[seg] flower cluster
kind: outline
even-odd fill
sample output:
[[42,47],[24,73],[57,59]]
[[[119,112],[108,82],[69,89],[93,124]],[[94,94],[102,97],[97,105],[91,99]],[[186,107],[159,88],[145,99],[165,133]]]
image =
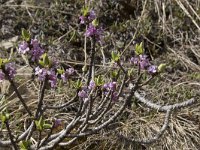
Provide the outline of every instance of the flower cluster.
[[[38,78],[39,81],[44,81],[46,78],[50,84],[52,88],[55,88],[57,83],[57,74],[59,74],[58,70],[54,64],[50,69],[48,68],[43,68],[39,67],[39,66],[35,68],[35,74]],[[66,82],[69,77],[74,74],[75,71],[74,68],[68,68],[70,69],[66,69],[65,72],[64,71],[61,75],[61,79],[64,81],[62,82]]]
[[82,99],[84,100],[84,99],[88,98],[89,89],[87,87],[83,87],[81,91],[78,92],[78,96]]
[[92,80],[91,80],[89,84],[88,89],[90,89],[90,90],[95,88],[96,86],[95,82]]
[[96,12],[95,14],[94,10],[92,10],[85,16],[81,16],[79,17],[80,21],[80,24],[87,24],[88,22],[92,22],[96,17]]
[[25,41],[23,41],[23,42],[19,44],[18,51],[19,53],[24,54],[29,54],[31,56],[31,60],[34,61],[40,60],[39,59],[42,54],[44,54],[45,51],[41,46],[37,39],[31,39],[30,43],[29,43]]
[[103,33],[103,29],[101,27],[97,27],[95,26],[91,23],[90,23],[88,28],[85,33],[85,36],[88,37],[96,37],[94,38],[98,41],[100,41],[102,33]]
[[141,69],[149,71],[148,72],[148,73],[153,75],[153,74],[157,73],[157,66],[151,64],[147,56],[148,55],[140,55],[136,57],[132,57],[130,60],[131,64],[138,65],[139,65]]
[[[117,83],[115,82],[111,82],[109,83],[105,83],[102,87],[105,95],[107,95],[110,90],[111,92],[111,98],[114,102],[115,101],[118,99],[118,94],[116,90],[117,88]],[[96,83],[92,80],[91,80],[88,86],[89,87],[82,87],[81,91],[78,92],[78,96],[82,99],[84,99],[88,98],[88,96],[91,90],[96,88],[97,87]]]
[[62,120],[60,119],[55,119],[54,122],[54,126],[52,127],[57,128],[62,125]]
[[149,74],[153,74],[157,73],[157,66],[155,65],[150,65],[147,70]]
[[78,92],[78,96],[82,99],[88,98],[89,92],[93,89],[95,89],[96,85],[96,83],[92,80],[91,80],[87,88],[86,86],[82,87],[82,90]]
[[57,77],[54,69],[49,69],[51,70],[44,68],[36,67],[35,70],[35,75],[37,75],[39,80],[42,81],[44,81],[47,77],[47,79],[53,89],[54,87],[55,89],[57,81]]
[[44,55],[45,50],[41,48],[41,47],[37,39],[33,39],[35,40],[31,40],[31,44],[33,48],[31,49],[32,61],[38,60],[43,53]]
[[118,98],[118,92],[116,91],[117,83],[115,82],[111,82],[109,83],[105,83],[103,86],[104,91],[105,89],[105,94],[107,94],[109,90],[110,92],[111,90],[112,94],[111,97],[113,101],[116,101]]
[[114,91],[116,90],[116,82],[111,82],[109,83],[105,83],[103,86],[104,89]]
[[[11,62],[10,63],[6,63],[5,66],[5,70],[8,76],[12,79],[13,79],[16,73],[16,71],[15,64]],[[0,82],[5,79],[5,75],[4,72],[0,71]]]
[[96,19],[96,15],[94,11],[95,10],[91,10],[86,16],[81,16],[79,17],[80,21],[80,24],[87,24],[88,26],[87,31],[86,29],[85,36],[88,37],[93,37],[98,41],[102,40],[101,39],[101,38],[103,31],[102,27],[100,27],[99,28],[98,23]]
[[74,68],[69,68],[68,70],[67,68],[63,74],[61,74],[61,79],[64,81],[62,82],[66,82],[69,77],[74,74],[74,70],[75,72]]

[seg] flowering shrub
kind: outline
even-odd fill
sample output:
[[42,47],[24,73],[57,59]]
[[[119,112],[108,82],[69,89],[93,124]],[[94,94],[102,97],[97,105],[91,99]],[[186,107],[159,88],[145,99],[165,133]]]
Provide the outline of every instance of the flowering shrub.
[[[8,133],[8,138],[4,140],[0,139],[0,147],[5,146],[9,146],[15,149],[38,149],[40,150],[53,149],[57,146],[66,146],[71,144],[79,138],[97,133],[108,126],[123,113],[127,107],[131,105],[133,97],[137,98],[139,102],[144,103],[146,106],[166,113],[164,124],[162,128],[155,137],[145,140],[130,139],[116,132],[117,135],[124,139],[132,142],[147,143],[152,143],[162,136],[168,125],[171,112],[180,108],[188,106],[194,103],[195,99],[191,99],[184,102],[171,105],[162,106],[154,103],[142,97],[138,91],[145,85],[149,83],[155,77],[163,72],[166,65],[165,64],[155,65],[149,60],[143,48],[143,43],[137,43],[134,50],[135,54],[132,58],[130,58],[131,67],[135,69],[137,73],[132,72],[124,66],[121,58],[123,53],[116,53],[113,51],[111,55],[111,64],[115,63],[115,68],[111,71],[107,72],[111,74],[108,80],[104,79],[105,74],[103,73],[97,76],[95,62],[97,50],[97,42],[102,40],[103,31],[97,20],[98,18],[95,11],[87,7],[83,9],[82,16],[79,17],[80,23],[86,25],[85,36],[90,38],[91,44],[90,49],[89,66],[81,72],[68,65],[68,68],[64,67],[59,62],[53,62],[43,48],[38,39],[31,39],[28,31],[22,30],[22,37],[23,41],[18,45],[18,53],[28,58],[28,64],[33,68],[33,75],[37,77],[40,85],[38,89],[38,99],[36,108],[32,109],[28,106],[18,90],[15,83],[16,70],[15,63],[10,60],[4,59],[0,59],[0,81],[8,80],[24,108],[25,112],[29,117],[29,124],[23,129],[21,129],[20,135],[13,132],[11,132],[9,121],[11,116],[6,111],[2,111],[1,116],[1,120],[2,128],[6,128]],[[46,100],[45,101],[44,95],[48,93],[48,84],[55,91],[63,86],[69,86],[70,94],[66,96],[69,97],[59,105],[54,105]],[[65,120],[61,119],[55,115],[56,111],[66,108],[73,104],[77,104],[77,110],[73,113],[66,113],[71,117]],[[51,113],[51,118],[46,119],[46,113],[51,110],[55,113]],[[61,126],[61,130],[54,130]],[[145,76],[148,78],[143,79],[141,78]]]

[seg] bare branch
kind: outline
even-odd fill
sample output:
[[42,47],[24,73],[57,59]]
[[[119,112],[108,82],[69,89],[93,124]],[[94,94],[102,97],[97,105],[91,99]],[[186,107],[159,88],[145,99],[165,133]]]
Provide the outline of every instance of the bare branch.
[[11,132],[12,132],[10,129],[8,120],[6,121],[5,122],[5,123],[8,133],[10,140],[13,146],[14,150],[17,150],[18,149],[16,143],[14,139],[14,137]]
[[61,109],[70,105],[74,103],[74,101],[75,103],[78,95],[76,91],[76,95],[70,100],[63,104],[59,106],[45,106],[44,109]]
[[35,118],[37,118],[38,120],[39,116],[41,116],[42,110],[42,108],[43,102],[45,89],[47,82],[47,77],[45,77],[45,79],[40,85],[38,96],[38,102],[37,109],[35,114]]
[[77,124],[80,119],[80,117],[75,117],[70,123],[59,135],[59,136],[54,139],[50,142],[49,141],[48,145],[44,146],[38,149],[41,150],[46,150],[54,148],[54,146],[55,146],[63,140],[69,131],[73,129],[76,124]]
[[5,74],[8,79],[8,81],[9,81],[17,96],[25,109],[29,115],[30,116],[32,116],[32,114],[30,110],[26,104],[24,100],[18,90],[14,82],[10,77],[4,68],[2,68],[2,70]]
[[[18,142],[24,139],[25,139],[28,134],[31,129],[32,131],[32,129],[34,126],[34,122],[32,122],[28,129],[21,134],[16,140],[15,142]],[[0,147],[4,147],[8,146],[12,144],[10,140],[6,140],[8,141],[0,141]]]
[[193,98],[192,98],[186,101],[179,103],[178,103],[171,105],[167,105],[163,106],[153,103],[149,100],[148,100],[143,97],[137,92],[135,92],[134,95],[138,100],[138,101],[143,103],[150,108],[155,109],[162,112],[164,111],[165,112],[171,109],[173,110],[178,109],[189,106],[195,103],[197,101]]

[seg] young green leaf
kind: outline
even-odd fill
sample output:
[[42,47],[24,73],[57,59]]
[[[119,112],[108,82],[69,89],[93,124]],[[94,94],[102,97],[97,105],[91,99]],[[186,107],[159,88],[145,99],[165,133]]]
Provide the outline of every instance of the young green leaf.
[[95,18],[92,22],[92,24],[95,28],[96,27],[99,25],[99,21],[96,19]]
[[80,79],[79,79],[75,82],[74,86],[76,89],[80,89],[82,87],[82,83]]
[[20,150],[29,150],[30,142],[31,141],[21,141],[19,144]]
[[136,56],[137,55],[142,55],[144,52],[143,45],[142,41],[140,44],[136,44],[135,49]]
[[89,11],[89,7],[85,6],[87,7],[83,7],[81,11],[84,17],[85,16],[86,17],[88,15]]
[[36,119],[35,123],[37,130],[38,130],[42,131],[44,128],[44,122],[45,124],[43,117],[39,117],[41,118],[37,121]]
[[112,61],[116,62],[120,60],[120,54],[119,53],[115,53],[113,50],[111,54],[112,58]]
[[63,68],[61,69],[57,69],[58,74],[63,74],[64,73],[64,69]]
[[116,78],[118,73],[118,72],[119,71],[115,70],[111,72],[111,76],[112,78]]
[[44,124],[43,127],[45,129],[51,129],[52,127],[52,125],[50,124]]
[[98,77],[93,80],[95,80],[95,84],[98,86],[100,86],[104,84],[104,82],[103,77],[99,75]]
[[163,63],[164,64],[160,64],[158,67],[158,71],[160,72],[163,72],[165,69],[167,65]]
[[28,42],[29,40],[30,42],[30,35],[28,31],[23,28],[22,31],[22,39]]
[[9,62],[9,60],[8,59],[4,59],[0,58],[0,69],[1,69],[3,65]]

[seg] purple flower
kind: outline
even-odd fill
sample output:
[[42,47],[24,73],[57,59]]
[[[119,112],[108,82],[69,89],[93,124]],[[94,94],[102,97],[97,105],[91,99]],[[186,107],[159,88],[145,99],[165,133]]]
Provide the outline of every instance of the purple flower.
[[80,24],[87,24],[85,23],[91,22],[96,18],[96,14],[94,10],[92,10],[88,13],[90,14],[86,16],[80,16],[79,18],[80,20]]
[[68,68],[70,69],[66,69],[66,71],[62,74],[61,75],[62,80],[65,82],[66,82],[68,77],[72,75],[73,75],[74,71],[75,71],[74,68]]
[[54,128],[56,128],[62,125],[62,120],[60,119],[55,119],[54,124]]
[[73,75],[74,71],[75,72],[74,68],[68,68],[70,69],[66,69],[67,74],[69,75]]
[[5,65],[5,69],[8,74],[8,76],[12,79],[13,79],[16,73],[16,71],[15,64],[13,63],[8,63]]
[[42,54],[44,54],[45,50],[41,48],[41,47],[37,39],[33,39],[32,38],[31,43],[33,47],[31,50],[32,57],[32,61],[35,61],[39,59]]
[[86,32],[85,33],[86,37],[90,37],[94,36],[98,42],[99,40],[100,42],[101,36],[103,31],[102,28],[95,27],[94,25],[90,24],[89,25],[89,26]]
[[148,60],[148,56],[146,55],[139,55],[140,61],[143,61]]
[[57,77],[55,71],[53,70],[49,70],[51,71],[47,71],[48,79],[49,82],[52,88],[55,88],[56,86],[57,81]]
[[80,21],[80,24],[85,24],[86,21],[84,20],[87,19],[83,16],[81,16],[79,17]]
[[113,92],[112,95],[112,100],[114,101],[118,100],[118,93],[117,92]]
[[109,83],[105,83],[103,86],[104,89],[114,91],[116,90],[116,82],[111,82]]
[[37,75],[39,80],[41,81],[45,81],[44,80],[47,74],[47,70],[44,68],[40,69],[42,68],[36,67],[35,70],[35,75]]
[[41,70],[39,66],[35,68],[35,75],[41,74],[42,72],[42,68]]
[[88,95],[86,91],[84,90],[82,90],[78,92],[78,96],[81,98],[86,99],[84,98],[88,98]]
[[132,57],[130,61],[132,64],[137,65],[139,64],[141,69],[145,69],[146,70],[151,74],[153,74],[157,72],[157,66],[151,65],[147,55],[139,55],[139,57]]
[[42,54],[44,54],[44,50],[39,47],[37,48],[32,50],[32,61],[40,60],[39,59]]
[[2,82],[2,81],[5,77],[5,75],[1,70],[0,73],[0,82]]
[[52,70],[46,70],[48,69],[36,67],[35,70],[35,75],[39,76],[38,77],[39,82],[40,81],[44,81],[47,76],[48,81],[53,89],[54,87],[55,89],[57,81],[57,77],[55,71],[51,69]]
[[44,81],[46,76],[47,78],[48,76],[48,81],[50,84],[52,88],[56,87],[57,78],[56,74],[54,70],[48,70],[44,68],[40,69],[42,68],[36,67],[35,70],[35,75],[37,75],[39,80],[42,81]]
[[109,87],[111,91],[115,91],[116,89],[116,82],[110,82],[109,85]]
[[147,70],[149,74],[155,74],[157,71],[157,66],[153,65],[149,66]]
[[147,55],[141,55],[139,56],[140,60],[139,58],[140,62],[139,61],[141,69],[145,69],[150,65],[149,58],[148,60]]
[[89,21],[93,21],[96,17],[96,14],[94,10],[91,10],[89,14],[88,19]]
[[130,63],[136,65],[138,65],[139,61],[139,58],[135,57],[133,57],[130,59]]
[[31,44],[33,47],[34,48],[41,46],[40,45],[37,39],[31,39]]
[[107,83],[106,82],[103,86],[104,89],[109,89],[109,84]]
[[97,30],[97,28],[91,24],[89,24],[89,26],[85,34],[87,36],[85,37],[90,37],[96,34]]
[[64,82],[68,81],[67,80],[67,78],[66,73],[62,73],[64,74],[61,74],[61,78],[63,81]]
[[91,80],[88,87],[90,89],[94,89],[96,85],[94,81],[92,80]]
[[20,44],[19,43],[19,48],[18,49],[19,53],[20,53],[24,54],[30,50],[29,46],[28,48],[28,43],[24,41]]
[[39,43],[37,39],[31,39],[31,43],[30,44],[31,48],[30,50],[29,44],[25,41],[23,41],[20,45],[19,43],[19,47],[18,49],[19,53],[26,54],[28,51],[31,56],[32,61],[37,61],[40,57],[43,53],[44,55],[45,50],[43,49],[42,48]]
[[116,82],[109,82],[111,83],[107,83],[103,85],[103,88],[107,90],[103,92],[105,93],[103,94],[107,95],[108,94],[108,90],[111,90],[112,92],[111,98],[114,102],[115,101],[118,99],[118,93],[116,91]]

